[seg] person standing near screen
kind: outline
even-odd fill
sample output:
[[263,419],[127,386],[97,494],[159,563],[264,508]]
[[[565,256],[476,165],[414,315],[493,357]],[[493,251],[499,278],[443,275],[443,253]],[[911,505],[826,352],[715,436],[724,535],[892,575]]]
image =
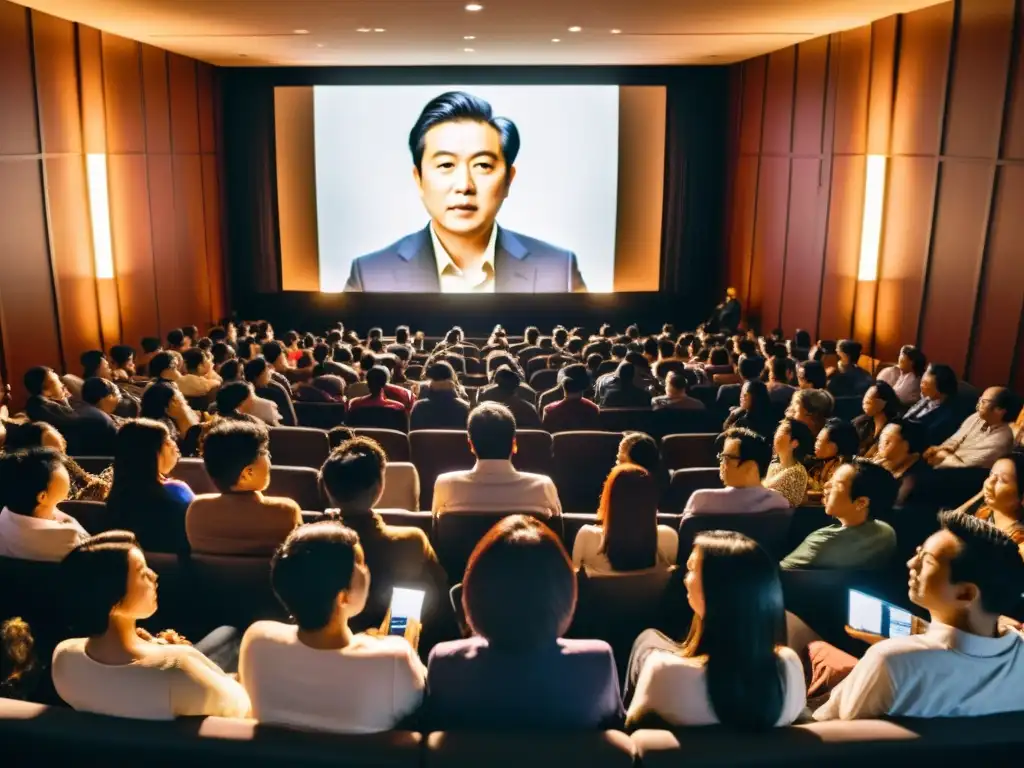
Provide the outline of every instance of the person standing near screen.
[[494,116],[489,102],[464,92],[446,92],[427,103],[409,134],[409,147],[414,161],[413,176],[430,219],[429,225],[376,252],[360,256],[353,261],[345,292],[495,293],[551,293],[586,292],[574,252],[500,227],[495,221],[516,174],[515,161],[521,144],[518,130],[511,120]]

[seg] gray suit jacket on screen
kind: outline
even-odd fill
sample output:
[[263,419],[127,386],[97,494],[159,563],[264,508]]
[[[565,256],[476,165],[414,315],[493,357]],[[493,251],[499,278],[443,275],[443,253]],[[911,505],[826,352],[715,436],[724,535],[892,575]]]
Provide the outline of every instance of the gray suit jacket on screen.
[[[583,292],[587,290],[573,252],[499,227],[495,248],[495,293],[556,293]],[[345,292],[401,292],[440,293],[440,280],[428,226],[376,252],[358,257],[353,261]]]

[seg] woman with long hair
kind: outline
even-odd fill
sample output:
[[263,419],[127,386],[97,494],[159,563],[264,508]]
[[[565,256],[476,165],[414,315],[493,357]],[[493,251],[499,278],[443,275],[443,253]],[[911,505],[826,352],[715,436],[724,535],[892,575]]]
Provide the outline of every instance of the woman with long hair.
[[917,402],[921,397],[921,380],[927,369],[928,363],[927,357],[916,347],[912,345],[904,345],[900,350],[897,364],[882,371],[878,376],[879,381],[887,383],[892,387],[900,402],[904,405],[909,406]]
[[110,466],[98,475],[92,474],[83,469],[75,460],[66,454],[67,444],[63,435],[53,426],[44,422],[31,422],[21,423],[7,422],[7,438],[3,449],[8,453],[39,447],[52,448],[60,453],[70,479],[70,486],[68,500],[83,500],[104,501],[109,494],[112,482],[113,470]]
[[154,552],[188,554],[189,547],[185,531],[185,514],[195,495],[186,483],[168,477],[180,458],[178,447],[164,423],[147,419],[128,420],[119,430],[115,444],[113,483],[107,501],[107,507],[117,526],[134,532],[144,550]]
[[736,427],[747,428],[768,439],[772,440],[778,420],[772,404],[766,384],[758,380],[752,380],[744,383],[741,390],[739,407],[732,411],[725,421],[723,427],[723,431]]
[[803,667],[796,653],[785,646],[786,624],[778,565],[756,542],[736,532],[714,531],[698,534],[688,560],[685,580],[688,602],[694,613],[688,637],[679,645],[652,629],[641,634],[634,645],[627,673],[627,725],[635,725],[651,714],[674,726],[722,725],[745,730],[760,730],[791,724],[805,708],[806,696]]
[[613,468],[604,485],[598,514],[598,525],[584,525],[576,535],[572,553],[573,567],[604,573],[639,571],[659,566],[666,567],[675,564],[678,547],[678,534],[672,527],[657,524],[657,509],[660,495],[657,483],[645,468],[629,463],[620,463]]
[[866,391],[863,399],[862,406],[863,413],[852,421],[859,437],[859,455],[866,458],[872,458],[876,454],[879,437],[887,424],[899,417],[901,408],[899,399],[893,387],[880,379]]
[[184,440],[190,429],[201,421],[199,417],[189,405],[181,391],[177,387],[165,384],[155,384],[149,386],[142,395],[140,417],[165,423],[175,440]]
[[617,464],[633,464],[643,468],[651,475],[658,487],[659,493],[664,493],[668,488],[670,481],[670,475],[663,462],[657,442],[648,434],[641,432],[626,432],[620,443],[616,460]]
[[1024,453],[1015,452],[995,462],[989,476],[984,483],[981,492],[966,502],[959,510],[990,523],[1012,538],[1015,543],[1024,547]]

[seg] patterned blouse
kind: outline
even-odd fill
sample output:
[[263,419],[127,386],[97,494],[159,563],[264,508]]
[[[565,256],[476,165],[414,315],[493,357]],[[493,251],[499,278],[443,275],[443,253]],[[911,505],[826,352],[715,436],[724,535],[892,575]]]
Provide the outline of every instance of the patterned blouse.
[[65,463],[70,479],[70,487],[68,500],[105,501],[111,489],[113,478],[113,466],[107,467],[98,475],[94,475],[87,472],[71,458],[67,456]]
[[816,461],[808,467],[807,502],[821,503],[825,485],[844,462],[842,457],[837,456],[830,459]]
[[806,468],[799,462],[790,467],[783,467],[776,458],[770,465],[766,476],[763,482],[765,488],[776,491],[784,496],[789,502],[791,507],[800,506],[804,500],[808,485],[808,474]]

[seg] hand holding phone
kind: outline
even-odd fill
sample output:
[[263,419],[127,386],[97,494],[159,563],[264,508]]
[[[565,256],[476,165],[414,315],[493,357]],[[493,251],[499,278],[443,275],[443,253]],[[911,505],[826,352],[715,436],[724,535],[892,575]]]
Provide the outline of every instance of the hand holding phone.
[[425,595],[425,590],[394,587],[391,604],[383,626],[384,634],[405,637],[413,647],[417,647],[420,633],[422,608]]

